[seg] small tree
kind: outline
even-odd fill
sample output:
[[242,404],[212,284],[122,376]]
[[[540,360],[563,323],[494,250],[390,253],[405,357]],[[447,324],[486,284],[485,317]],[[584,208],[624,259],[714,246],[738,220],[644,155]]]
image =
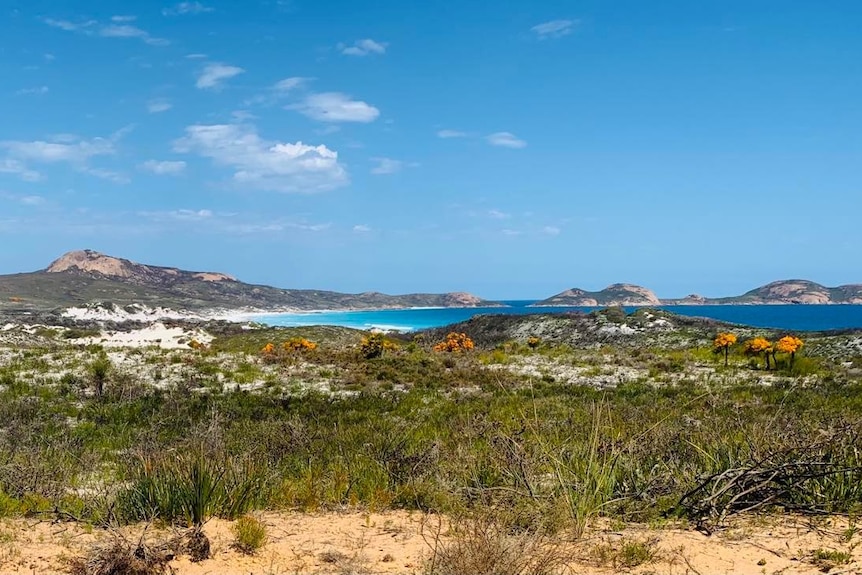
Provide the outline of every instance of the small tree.
[[775,347],[776,350],[781,353],[785,353],[790,355],[790,368],[792,371],[796,353],[803,345],[803,341],[797,337],[787,335],[789,336],[782,337],[777,343]]
[[763,354],[765,358],[766,368],[768,371],[770,368],[770,355],[773,351],[772,343],[768,340],[762,337],[758,337],[746,342],[745,347],[745,353],[749,356],[758,356]]
[[725,366],[729,365],[728,364],[729,348],[737,342],[737,337],[731,333],[719,333],[714,341],[714,348],[717,352],[723,350],[725,361]]
[[88,367],[88,371],[94,387],[97,397],[102,397],[104,392],[104,386],[107,380],[112,367],[110,360],[106,355],[102,354],[92,362]]

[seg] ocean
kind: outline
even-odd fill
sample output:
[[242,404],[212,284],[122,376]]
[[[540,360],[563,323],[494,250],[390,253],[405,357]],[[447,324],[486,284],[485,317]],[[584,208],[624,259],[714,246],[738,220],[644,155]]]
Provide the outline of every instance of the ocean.
[[[274,326],[293,326],[330,325],[366,329],[376,328],[386,330],[413,331],[461,322],[479,314],[508,314],[553,313],[577,311],[589,312],[600,308],[582,307],[548,307],[536,308],[526,307],[534,301],[502,301],[510,307],[503,308],[432,308],[362,311],[335,311],[300,313],[283,313],[253,317],[255,321]],[[715,306],[663,306],[662,309],[688,316],[706,317],[749,326],[800,331],[814,331],[856,328],[862,328],[862,305],[719,305]],[[626,308],[630,312],[636,308]]]

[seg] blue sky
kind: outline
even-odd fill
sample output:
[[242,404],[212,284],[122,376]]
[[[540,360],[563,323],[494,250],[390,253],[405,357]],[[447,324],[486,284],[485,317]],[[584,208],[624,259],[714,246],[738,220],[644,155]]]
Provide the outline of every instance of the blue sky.
[[642,284],[665,296],[736,294],[775,279],[802,277],[830,285],[861,282],[862,132],[862,3],[857,1],[727,0],[458,1],[451,2],[263,0],[202,2],[2,0],[0,15],[0,274],[42,268],[66,250],[89,248],[147,263],[228,272],[246,281],[287,287],[399,293],[467,290],[489,298],[541,298],[574,286],[595,290],[618,280]]

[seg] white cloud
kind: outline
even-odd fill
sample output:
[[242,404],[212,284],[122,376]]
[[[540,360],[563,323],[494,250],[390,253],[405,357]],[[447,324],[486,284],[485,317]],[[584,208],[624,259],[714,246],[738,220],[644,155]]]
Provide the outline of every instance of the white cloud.
[[558,38],[562,37],[571,33],[577,21],[563,19],[559,19],[542,23],[532,27],[531,31],[535,33],[539,39]]
[[208,57],[206,54],[200,53],[193,53],[185,56],[186,59],[205,59]]
[[128,183],[128,178],[120,173],[101,168],[92,167],[87,164],[90,159],[99,156],[115,155],[115,143],[129,129],[122,129],[108,138],[95,138],[87,140],[71,134],[57,134],[45,140],[27,141],[0,141],[0,149],[5,150],[8,156],[0,162],[0,171],[18,174],[24,181],[35,181],[41,178],[40,174],[29,167],[29,163],[53,164],[66,163],[72,166],[76,171],[118,183]]
[[116,23],[123,23],[132,22],[137,20],[137,16],[129,15],[116,15],[112,16],[111,20]]
[[149,160],[142,163],[139,168],[150,172],[157,175],[177,175],[181,173],[185,170],[187,164],[183,161],[165,161]]
[[368,123],[374,121],[379,115],[379,110],[363,101],[353,100],[346,94],[335,92],[309,94],[301,104],[288,106],[288,109],[295,109],[314,120],[329,122],[353,122]]
[[358,225],[353,226],[353,231],[356,233],[368,233],[372,231],[372,229],[369,225],[360,224]]
[[553,226],[545,226],[542,230],[543,233],[547,235],[555,236],[560,234],[561,233],[561,229],[557,227]]
[[511,214],[506,213],[496,209],[492,209],[488,211],[488,216],[494,219],[507,219],[511,217]]
[[0,159],[0,173],[4,173],[17,175],[21,180],[29,182],[35,182],[42,179],[42,175],[38,172],[27,167],[23,162],[9,158]]
[[522,235],[522,232],[516,230],[508,229],[503,229],[501,233],[504,235],[513,237]]
[[180,2],[174,6],[162,9],[162,14],[166,16],[186,15],[193,14],[191,15],[211,12],[215,10],[211,7],[206,6],[199,2],[195,1],[196,2]]
[[371,54],[385,54],[388,43],[378,42],[370,38],[358,40],[352,45],[348,46],[341,44],[337,47],[341,50],[342,54],[356,56],[365,56]]
[[323,145],[313,146],[300,142],[290,143],[265,140],[259,136],[254,126],[247,124],[226,124],[222,125],[194,125],[187,127],[185,136],[174,143],[174,148],[177,152],[198,154],[211,159],[217,164],[228,167],[234,171],[233,181],[238,185],[254,189],[284,192],[311,192],[328,190],[347,184],[349,180],[345,168],[338,161],[338,153]]
[[219,89],[225,81],[238,75],[243,73],[245,70],[239,67],[218,63],[211,63],[206,66],[197,78],[196,87],[200,89]]
[[498,132],[493,134],[488,135],[486,139],[491,145],[516,149],[524,148],[527,144],[526,142],[518,138],[513,134],[509,132]]
[[392,174],[398,172],[403,168],[404,164],[402,161],[384,157],[377,157],[371,159],[378,164],[371,169],[371,173],[377,175],[383,175]]
[[15,92],[18,95],[44,95],[49,92],[49,88],[46,86],[42,86],[38,87],[21,89]]
[[172,103],[166,99],[163,98],[150,100],[147,104],[147,111],[152,114],[155,113],[159,113],[167,111],[172,108]]
[[437,136],[444,139],[457,138],[464,138],[468,137],[468,133],[458,130],[445,129],[437,131]]

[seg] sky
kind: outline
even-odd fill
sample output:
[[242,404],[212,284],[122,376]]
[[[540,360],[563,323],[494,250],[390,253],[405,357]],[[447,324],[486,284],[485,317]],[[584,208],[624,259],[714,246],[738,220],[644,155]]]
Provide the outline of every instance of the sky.
[[0,0],[0,274],[39,270],[70,249],[91,249],[145,263],[229,273],[244,281],[282,287],[394,293],[468,291],[490,299],[543,298],[572,287],[596,290],[618,281],[645,285],[663,297],[735,295],[776,279],[806,278],[828,285],[862,282],[862,34],[862,3],[857,0],[669,0],[495,1],[312,0],[164,0]]

